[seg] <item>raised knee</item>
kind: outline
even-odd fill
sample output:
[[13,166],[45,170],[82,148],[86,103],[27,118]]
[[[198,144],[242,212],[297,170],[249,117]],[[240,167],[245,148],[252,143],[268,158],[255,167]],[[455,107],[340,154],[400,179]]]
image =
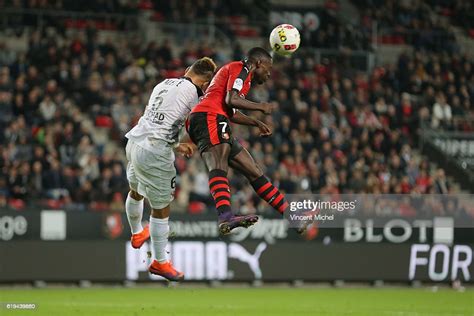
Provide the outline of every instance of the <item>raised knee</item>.
[[154,218],[160,219],[164,219],[169,217],[169,206],[168,206],[163,209],[152,209],[151,212],[151,217]]
[[226,164],[218,164],[215,169],[224,170],[222,171],[228,172],[228,165]]
[[130,197],[134,199],[135,200],[139,201],[143,199],[143,196],[141,195],[137,192],[133,190],[130,190]]
[[254,168],[249,173],[248,180],[250,181],[254,181],[262,176],[263,176],[263,172],[258,164],[256,164]]

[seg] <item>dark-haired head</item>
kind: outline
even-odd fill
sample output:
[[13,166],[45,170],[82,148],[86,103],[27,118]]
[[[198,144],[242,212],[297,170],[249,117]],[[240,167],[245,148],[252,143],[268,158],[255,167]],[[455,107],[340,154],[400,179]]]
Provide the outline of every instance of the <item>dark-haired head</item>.
[[262,84],[267,81],[270,77],[272,66],[272,58],[270,54],[264,49],[260,47],[255,47],[250,49],[247,55],[248,57],[248,62],[253,65],[253,77],[254,81],[258,84]]
[[266,59],[267,60],[272,60],[272,58],[268,51],[260,47],[254,47],[248,51],[248,56],[249,60],[253,60],[254,61]]

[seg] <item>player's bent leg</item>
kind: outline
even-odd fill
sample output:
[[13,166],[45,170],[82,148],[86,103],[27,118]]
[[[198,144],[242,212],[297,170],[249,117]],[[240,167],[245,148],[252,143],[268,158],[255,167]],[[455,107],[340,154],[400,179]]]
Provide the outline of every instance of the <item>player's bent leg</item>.
[[184,279],[184,274],[176,270],[167,258],[166,251],[166,247],[168,242],[169,230],[169,223],[170,205],[160,209],[153,209],[150,218],[150,235],[154,259],[152,263],[149,267],[149,272],[153,274],[159,275],[171,281],[180,281]]
[[239,153],[229,159],[229,167],[242,173],[250,182],[254,181],[262,176],[263,176],[263,172],[258,164],[254,160],[250,153],[246,149],[242,149]]
[[[247,178],[257,194],[274,208],[278,212],[283,215],[289,205],[283,193],[282,193],[267,179],[258,165],[250,154],[246,149],[243,148],[229,160],[229,166],[235,170],[239,171]],[[304,234],[309,226],[314,221],[308,220],[308,221],[299,221],[299,227],[294,228],[298,234]]]
[[258,165],[250,154],[246,149],[243,149],[229,161],[229,165],[234,169],[242,173],[249,181],[256,193],[282,215],[288,207],[288,204],[283,193],[282,193],[267,179]]
[[214,200],[219,219],[223,219],[230,218],[232,215],[230,197],[230,191],[229,182],[227,177],[228,165],[228,159],[230,151],[230,144],[226,143],[222,143],[208,148],[202,153],[202,157],[206,166],[209,171],[209,186],[210,192]]
[[216,170],[222,170],[226,172],[228,171],[228,160],[230,153],[231,149],[231,145],[228,143],[222,143],[209,147],[203,151],[201,155],[203,160],[207,167],[208,171]]
[[231,147],[229,143],[223,143],[211,147],[207,149],[202,153],[202,157],[209,171],[209,185],[210,191],[215,203],[218,214],[219,232],[224,235],[229,234],[234,228],[241,227],[245,227],[246,228],[258,221],[258,216],[254,215],[236,216],[231,212],[230,191],[229,181],[227,177],[228,163]]
[[134,190],[132,189],[130,189],[129,193],[132,199],[136,200],[137,201],[141,201],[144,197]]
[[127,197],[125,205],[126,212],[128,221],[132,232],[131,241],[132,247],[136,248],[140,248],[149,237],[149,230],[147,225],[144,229],[142,223],[143,211],[144,197],[137,192],[135,190],[131,189]]

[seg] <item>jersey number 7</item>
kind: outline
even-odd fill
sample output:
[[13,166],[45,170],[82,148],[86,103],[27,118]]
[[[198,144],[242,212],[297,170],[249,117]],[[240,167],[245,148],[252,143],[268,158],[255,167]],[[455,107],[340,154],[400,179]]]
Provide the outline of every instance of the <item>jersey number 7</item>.
[[223,124],[221,125],[223,125],[222,129],[222,133],[225,133],[225,129],[227,128],[228,123],[226,122],[219,122],[219,125]]

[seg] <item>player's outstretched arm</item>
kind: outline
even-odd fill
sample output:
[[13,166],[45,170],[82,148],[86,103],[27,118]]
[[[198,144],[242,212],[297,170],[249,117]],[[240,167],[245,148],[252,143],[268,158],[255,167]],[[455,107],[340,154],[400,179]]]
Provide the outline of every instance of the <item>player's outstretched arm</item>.
[[247,100],[239,96],[238,92],[233,89],[227,92],[226,98],[225,100],[227,105],[233,108],[237,109],[257,111],[261,111],[265,114],[271,114],[273,109],[273,105],[269,103],[263,102],[258,103]]
[[253,126],[257,127],[258,125],[257,120],[253,118],[246,115],[240,111],[235,111],[234,115],[230,118],[230,121],[236,124],[249,126]]
[[259,128],[260,132],[260,136],[270,136],[272,135],[272,131],[270,127],[264,123],[256,119],[250,117],[246,115],[239,111],[236,111],[232,117],[230,119],[232,122],[241,125],[254,126]]

